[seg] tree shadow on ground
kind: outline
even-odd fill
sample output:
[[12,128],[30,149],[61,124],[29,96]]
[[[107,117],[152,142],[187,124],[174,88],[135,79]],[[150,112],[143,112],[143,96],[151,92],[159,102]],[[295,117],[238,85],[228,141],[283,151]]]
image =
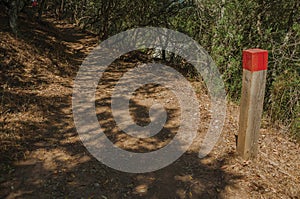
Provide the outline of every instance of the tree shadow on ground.
[[[9,136],[14,135],[21,139],[4,139],[2,145],[7,147],[1,153],[2,176],[1,183],[1,197],[14,198],[25,198],[46,197],[63,198],[67,197],[76,198],[182,198],[222,198],[222,194],[225,188],[233,186],[235,181],[241,177],[225,172],[222,168],[224,160],[231,157],[224,157],[204,164],[196,152],[188,152],[169,166],[160,170],[144,174],[131,174],[117,171],[106,166],[90,155],[78,138],[72,117],[70,92],[52,97],[44,97],[26,93],[11,93],[5,92],[4,96],[10,96],[10,99],[19,99],[17,107],[12,108],[12,112],[7,113],[9,117],[19,113],[25,113],[24,117],[14,121],[8,118],[10,124],[1,122],[2,132]],[[128,150],[139,152],[147,152],[158,147],[157,143],[163,142],[167,144],[172,137],[165,136],[177,130],[177,126],[165,128],[154,138],[149,141],[145,139],[132,149],[132,145],[124,146]],[[113,130],[116,126],[111,114],[105,109],[97,114],[106,135],[115,143],[124,138],[122,132],[117,133]],[[147,113],[149,108],[132,102],[133,112],[135,112],[136,120],[146,124],[149,120]],[[102,107],[110,108],[110,98],[100,98],[95,102]],[[168,120],[173,120],[177,110],[168,110]],[[18,109],[25,100],[27,104],[23,110]],[[39,117],[43,117],[43,121],[36,121]],[[28,117],[31,113],[33,117]],[[150,86],[149,90],[154,89]],[[12,124],[15,128],[11,129]]]
[[[65,82],[56,81],[46,74],[41,74],[37,71],[37,76],[29,78],[24,77],[24,72],[27,66],[23,65],[14,59],[16,64],[22,68],[10,67],[3,63],[1,83],[6,82],[7,87],[1,87],[1,118],[0,122],[1,134],[0,140],[1,144],[0,167],[0,198],[141,198],[224,198],[225,188],[234,187],[236,180],[242,177],[227,172],[221,167],[225,164],[224,160],[232,158],[230,154],[215,160],[199,159],[196,152],[188,151],[172,164],[157,171],[141,174],[133,174],[121,172],[108,167],[97,160],[89,153],[80,140],[75,128],[72,112],[72,79],[85,54],[72,53],[66,46],[61,44],[55,38],[54,43],[47,41],[47,38],[57,36],[55,27],[45,27],[41,29],[36,28],[36,23],[32,21],[32,26],[23,24],[24,32],[33,29],[19,39],[42,52],[49,48],[59,52],[72,62],[57,74],[64,78]],[[142,153],[157,149],[169,143],[175,134],[178,127],[174,121],[178,114],[179,109],[169,108],[166,127],[156,136],[150,140],[144,139],[137,144],[125,145],[123,149]],[[116,144],[134,138],[124,136],[123,132],[117,130],[115,122],[109,109],[111,104],[110,95],[98,95],[96,102],[98,120],[106,135]],[[103,89],[112,89],[116,83],[115,77],[119,77],[131,67],[122,62],[116,63],[104,77]],[[145,125],[149,123],[149,106],[143,105],[137,98],[131,101],[132,118],[138,123]],[[62,38],[66,37],[65,33],[77,34],[82,36],[75,36],[65,41],[75,43],[85,36],[75,30],[69,29],[62,33]],[[154,85],[147,86],[139,94],[155,94],[156,89],[162,89]],[[4,48],[0,51],[7,52],[13,48]],[[31,34],[35,35],[33,40],[28,39]],[[52,67],[47,72],[56,73]],[[48,65],[54,67],[56,63],[52,62]],[[17,74],[9,78],[10,74]],[[18,74],[20,81],[16,80]],[[5,67],[10,71],[4,71]],[[110,74],[114,74],[113,78]]]

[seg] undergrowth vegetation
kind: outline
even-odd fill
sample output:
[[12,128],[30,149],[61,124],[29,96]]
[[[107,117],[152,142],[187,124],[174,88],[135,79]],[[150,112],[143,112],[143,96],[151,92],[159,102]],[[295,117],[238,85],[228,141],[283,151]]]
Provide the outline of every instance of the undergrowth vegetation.
[[269,51],[269,62],[265,103],[265,113],[274,124],[283,124],[289,126],[293,135],[300,138],[300,115],[299,102],[300,84],[299,80],[300,72],[300,0],[281,1],[277,0],[250,0],[246,1],[232,0],[156,0],[96,0],[66,0],[62,1],[54,0],[42,0],[37,11],[40,17],[45,12],[55,12],[58,19],[66,19],[82,28],[96,33],[102,41],[115,34],[132,28],[149,26],[164,27],[182,32],[190,36],[208,51],[216,63],[223,76],[227,93],[232,101],[238,102],[241,95],[242,66],[242,51],[251,48],[261,48]]

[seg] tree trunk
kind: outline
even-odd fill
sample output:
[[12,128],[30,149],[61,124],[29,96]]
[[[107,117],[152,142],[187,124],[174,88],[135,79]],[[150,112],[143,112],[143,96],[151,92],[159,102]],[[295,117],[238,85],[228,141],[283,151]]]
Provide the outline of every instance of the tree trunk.
[[9,11],[9,24],[14,34],[17,35],[18,33],[17,26],[18,10],[18,2],[16,0],[12,0],[14,1],[11,1]]

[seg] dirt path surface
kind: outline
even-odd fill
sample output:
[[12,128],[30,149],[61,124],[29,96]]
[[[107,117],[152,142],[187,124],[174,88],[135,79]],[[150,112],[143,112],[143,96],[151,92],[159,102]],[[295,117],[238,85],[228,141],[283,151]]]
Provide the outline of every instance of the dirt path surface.
[[[201,123],[197,138],[190,149],[180,158],[166,168],[146,174],[128,174],[109,168],[90,155],[80,140],[74,125],[72,111],[72,95],[74,78],[82,61],[97,44],[97,36],[81,31],[69,24],[49,18],[40,23],[27,19],[25,15],[20,17],[20,36],[16,39],[9,30],[6,17],[1,13],[0,43],[1,85],[0,113],[0,198],[113,198],[158,198],[272,198],[300,198],[300,161],[299,144],[289,138],[283,131],[271,127],[265,120],[262,125],[260,141],[259,156],[255,161],[243,161],[236,155],[234,134],[238,128],[238,107],[228,103],[227,117],[221,138],[211,153],[204,160],[197,157],[202,138],[208,127],[211,115],[209,98],[199,82],[192,82],[199,99],[201,116]],[[106,135],[118,146],[129,151],[140,152],[154,151],[166,145],[174,136],[178,128],[178,119],[180,111],[176,97],[168,90],[156,85],[147,85],[138,90],[131,101],[131,109],[136,124],[145,125],[150,122],[148,114],[151,103],[144,99],[152,99],[165,105],[168,113],[168,120],[163,130],[155,137],[144,139],[130,137],[118,130],[110,110],[111,92],[116,82],[125,72],[141,63],[141,60],[124,60],[115,61],[105,73],[98,90],[96,103],[98,119]]]

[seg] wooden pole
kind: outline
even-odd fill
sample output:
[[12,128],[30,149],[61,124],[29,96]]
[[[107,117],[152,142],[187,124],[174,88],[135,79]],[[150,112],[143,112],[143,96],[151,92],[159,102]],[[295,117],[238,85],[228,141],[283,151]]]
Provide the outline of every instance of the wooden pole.
[[243,51],[243,72],[242,93],[240,105],[239,130],[238,134],[237,149],[238,153],[245,159],[251,159],[255,158],[258,152],[258,142],[263,106],[265,90],[267,72],[268,58],[268,51],[259,49],[251,49]]

